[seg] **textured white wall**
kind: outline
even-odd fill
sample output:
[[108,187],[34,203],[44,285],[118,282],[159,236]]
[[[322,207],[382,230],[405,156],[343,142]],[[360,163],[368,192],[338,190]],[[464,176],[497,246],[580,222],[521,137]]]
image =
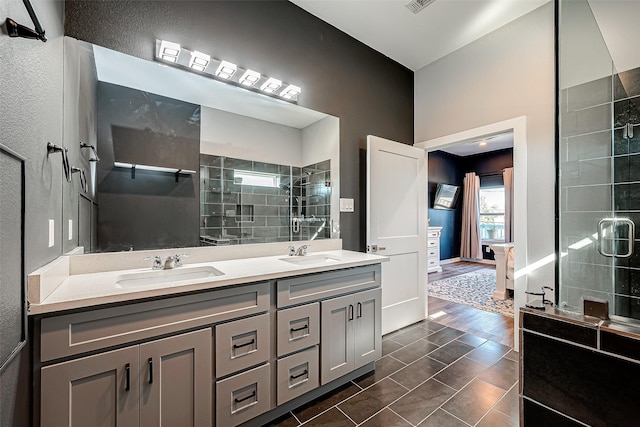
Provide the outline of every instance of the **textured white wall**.
[[[540,8],[416,72],[415,77],[415,108],[414,117],[415,143],[521,116],[527,116],[527,266],[554,254],[554,184],[555,180],[554,157],[554,61],[553,8],[550,2]],[[551,261],[528,274],[529,289],[539,289],[543,285],[554,285],[554,266]]]

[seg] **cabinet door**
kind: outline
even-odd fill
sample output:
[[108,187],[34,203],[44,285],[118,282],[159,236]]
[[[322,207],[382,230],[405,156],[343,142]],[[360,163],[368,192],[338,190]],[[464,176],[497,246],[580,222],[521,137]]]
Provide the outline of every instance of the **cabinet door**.
[[353,329],[353,321],[355,314],[354,299],[351,295],[326,300],[321,302],[321,384],[323,385],[350,372],[354,369]]
[[140,346],[140,372],[139,377],[141,394],[140,407],[140,427],[161,426],[165,427],[210,426],[212,418],[211,414],[212,400],[212,329],[206,329],[145,343]]
[[139,423],[138,352],[138,345],[118,350],[103,353],[45,367],[41,369],[41,417],[43,424],[52,427],[88,426],[97,427],[137,427]]
[[356,369],[368,363],[376,360],[382,356],[381,319],[381,296],[382,290],[379,288],[354,294],[356,311],[354,325],[354,339],[355,359],[354,361]]

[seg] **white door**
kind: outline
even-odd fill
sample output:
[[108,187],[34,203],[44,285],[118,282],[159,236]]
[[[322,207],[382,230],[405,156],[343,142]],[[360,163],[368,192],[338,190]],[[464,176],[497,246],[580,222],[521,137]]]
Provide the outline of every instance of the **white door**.
[[367,251],[389,257],[391,261],[382,263],[382,333],[385,334],[424,319],[427,315],[427,291],[426,224],[427,220],[426,200],[427,164],[424,150],[396,142],[373,136],[367,136]]

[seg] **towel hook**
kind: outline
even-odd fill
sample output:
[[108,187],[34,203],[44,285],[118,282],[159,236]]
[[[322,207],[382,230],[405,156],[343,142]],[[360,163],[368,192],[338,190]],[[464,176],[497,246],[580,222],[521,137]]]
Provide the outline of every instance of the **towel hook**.
[[85,173],[84,170],[76,167],[72,167],[71,169],[71,173],[73,174],[75,173],[79,173],[80,179],[80,185],[83,191],[86,193],[88,192],[88,186]]
[[61,153],[62,159],[62,165],[65,176],[67,182],[71,182],[71,172],[68,157],[68,149],[64,147],[48,142],[47,147],[48,154],[55,153]]
[[97,151],[94,145],[92,145],[85,143],[81,141],[80,144],[80,148],[82,149],[89,148],[92,152],[94,156],[94,158],[88,158],[89,162],[99,162],[100,160],[98,156]]

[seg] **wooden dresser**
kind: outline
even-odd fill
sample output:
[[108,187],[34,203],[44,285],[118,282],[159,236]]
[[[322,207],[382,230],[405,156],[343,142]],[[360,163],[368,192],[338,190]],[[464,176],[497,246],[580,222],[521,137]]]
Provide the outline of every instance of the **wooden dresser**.
[[428,273],[435,272],[441,272],[442,268],[440,265],[440,239],[442,227],[433,227],[429,226],[427,234],[427,249],[428,253],[427,264],[427,268]]

